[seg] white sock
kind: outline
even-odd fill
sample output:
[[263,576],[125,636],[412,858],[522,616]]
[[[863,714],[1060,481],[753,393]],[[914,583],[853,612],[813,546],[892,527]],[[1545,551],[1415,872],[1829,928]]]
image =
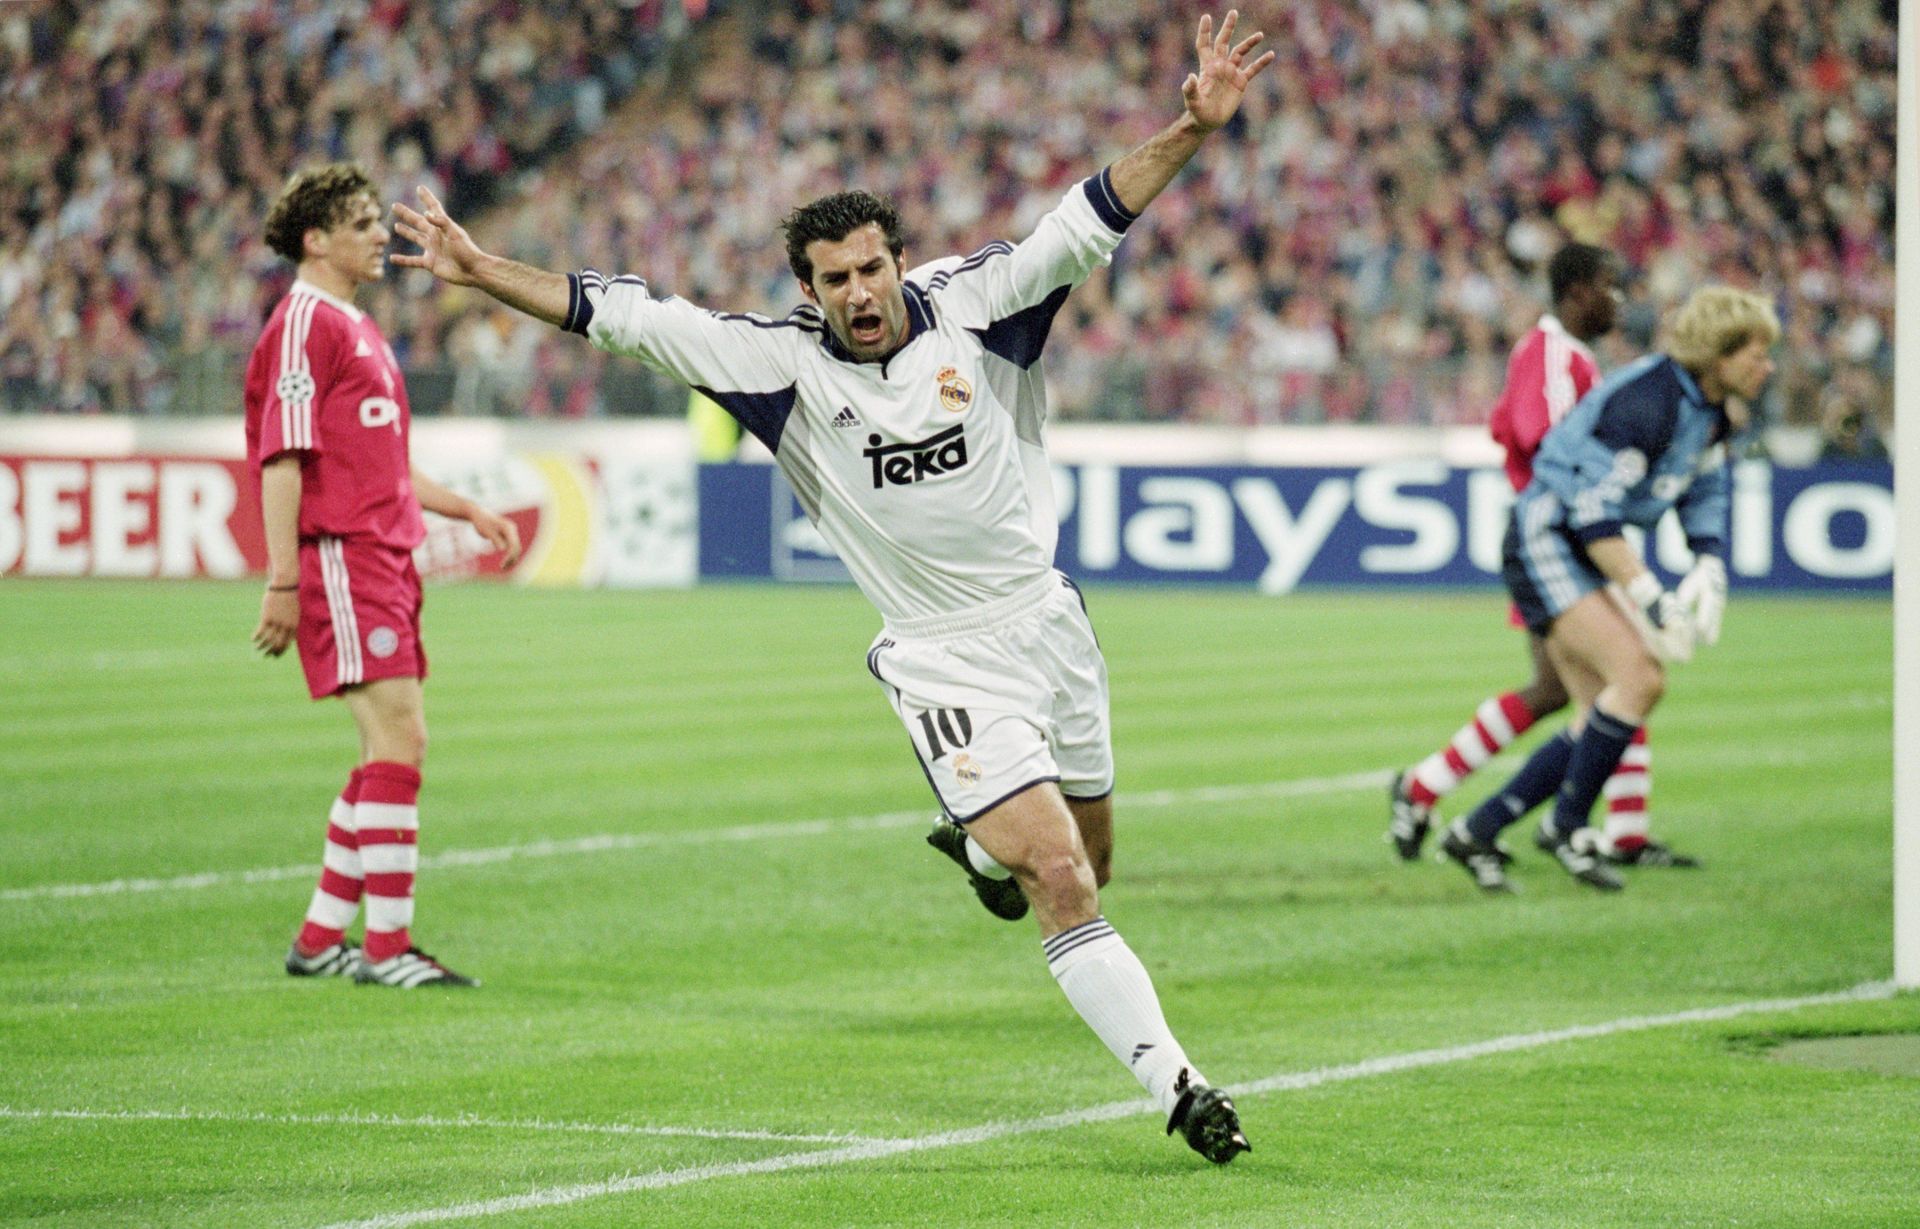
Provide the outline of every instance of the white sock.
[[965,849],[969,863],[977,873],[990,878],[999,879],[1011,878],[1011,872],[997,861],[969,835],[965,842]]
[[1183,1071],[1190,1071],[1190,1081],[1205,1082],[1168,1029],[1150,978],[1140,961],[1102,916],[1052,936],[1042,943],[1052,973],[1073,1007],[1170,1116],[1185,1083],[1178,1080]]

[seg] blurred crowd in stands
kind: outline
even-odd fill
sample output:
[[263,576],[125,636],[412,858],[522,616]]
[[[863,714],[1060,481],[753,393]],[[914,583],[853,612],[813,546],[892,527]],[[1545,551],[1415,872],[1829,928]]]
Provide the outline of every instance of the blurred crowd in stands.
[[[593,0],[32,0],[0,9],[0,244],[0,408],[22,411],[237,413],[237,374],[270,307],[291,283],[292,271],[259,238],[266,209],[290,173],[303,164],[352,157],[373,170],[389,200],[424,182],[466,215],[511,197],[522,175],[604,123],[611,109],[660,71],[681,4]],[[408,368],[444,375],[459,321],[445,314],[443,299],[417,284],[385,287],[368,298]]]
[[[295,164],[346,155],[372,166],[390,197],[434,185],[490,246],[547,267],[631,271],[705,306],[783,315],[798,301],[777,226],[792,204],[852,184],[895,195],[907,221],[908,264],[1025,233],[1068,187],[1175,116],[1199,6],[1139,0],[735,0],[689,25],[681,0],[634,4],[497,0],[107,2],[0,15],[0,125],[25,137],[0,156],[0,403],[12,408],[227,411],[238,392],[195,373],[231,369],[286,280],[257,240],[266,201]],[[1498,390],[1508,347],[1544,309],[1544,260],[1568,237],[1613,246],[1630,269],[1625,328],[1601,347],[1604,368],[1652,345],[1660,317],[1703,280],[1723,280],[1772,295],[1787,328],[1763,412],[1774,423],[1856,422],[1870,439],[1890,421],[1895,89],[1894,0],[1296,0],[1245,16],[1280,54],[1234,121],[1138,223],[1111,268],[1068,301],[1046,360],[1059,417],[1257,423],[1480,421]],[[677,394],[521,318],[405,276],[371,298],[426,409],[567,416],[680,410]]]

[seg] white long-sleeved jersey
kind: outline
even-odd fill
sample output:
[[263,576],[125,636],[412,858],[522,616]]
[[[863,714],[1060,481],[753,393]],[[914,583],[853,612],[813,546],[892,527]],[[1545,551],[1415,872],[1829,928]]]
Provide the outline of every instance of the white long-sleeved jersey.
[[608,352],[626,354],[712,397],[770,449],[807,513],[888,622],[956,615],[1027,589],[1048,574],[1056,544],[1057,522],[1043,440],[1046,404],[1039,357],[1052,321],[1070,290],[1110,259],[1134,216],[1120,204],[1107,170],[1072,188],[1026,240],[920,266],[905,275],[908,340],[884,362],[857,362],[833,337],[818,309],[803,305],[783,320],[705,310],[677,298],[654,299],[639,276],[606,277],[592,270],[570,276],[569,328]]

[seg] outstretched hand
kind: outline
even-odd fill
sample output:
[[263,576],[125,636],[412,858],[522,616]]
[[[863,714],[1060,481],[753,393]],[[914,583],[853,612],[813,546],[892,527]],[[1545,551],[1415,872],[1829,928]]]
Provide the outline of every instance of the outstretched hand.
[[1238,10],[1229,10],[1221,24],[1218,36],[1214,37],[1211,15],[1200,17],[1196,40],[1199,68],[1184,81],[1182,91],[1187,110],[1202,132],[1211,132],[1225,124],[1237,110],[1248,84],[1275,59],[1275,52],[1269,51],[1249,63],[1246,58],[1265,37],[1263,33],[1253,33],[1235,47],[1229,41],[1238,19]]
[[419,254],[392,254],[391,262],[404,267],[425,269],[435,277],[454,285],[472,285],[476,283],[476,271],[486,256],[462,226],[452,220],[439,200],[423,185],[415,189],[421,207],[418,211],[398,202],[393,203],[396,233],[423,249]]

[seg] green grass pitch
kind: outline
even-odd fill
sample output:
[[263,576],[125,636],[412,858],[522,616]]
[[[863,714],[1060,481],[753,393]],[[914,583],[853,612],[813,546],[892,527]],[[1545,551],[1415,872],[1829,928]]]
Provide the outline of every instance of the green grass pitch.
[[[1496,1038],[1848,990],[1890,975],[1891,611],[1888,602],[1735,599],[1723,643],[1677,673],[1653,728],[1655,828],[1708,863],[1700,873],[1641,870],[1616,898],[1582,890],[1515,833],[1521,896],[1485,900],[1453,866],[1397,863],[1384,843],[1383,773],[1438,746],[1485,696],[1523,680],[1522,649],[1496,594],[1296,596],[1095,589],[1088,598],[1112,668],[1119,783],[1117,875],[1104,908],[1154,974],[1171,1023],[1197,1062],[1238,1097],[1255,1151],[1224,1170],[1205,1165],[1146,1113],[1095,1110],[1141,1097],[1048,978],[1032,925],[994,921],[919,833],[933,806],[900,728],[861,663],[878,620],[851,589],[717,587],[682,593],[534,592],[475,586],[430,589],[425,622],[433,667],[417,934],[428,949],[486,982],[477,993],[400,993],[285,978],[278,967],[312,887],[327,803],[354,757],[347,713],[305,700],[293,662],[252,660],[253,585],[6,581],[0,596],[0,1223],[54,1226],[959,1226],[1887,1226],[1920,1224],[1920,1081],[1785,1065],[1765,1056],[1779,1036],[1920,1031],[1920,997],[1878,997],[1592,1034],[1500,1053],[1458,1050]],[[1475,803],[1517,763],[1510,754],[1453,800]]]

